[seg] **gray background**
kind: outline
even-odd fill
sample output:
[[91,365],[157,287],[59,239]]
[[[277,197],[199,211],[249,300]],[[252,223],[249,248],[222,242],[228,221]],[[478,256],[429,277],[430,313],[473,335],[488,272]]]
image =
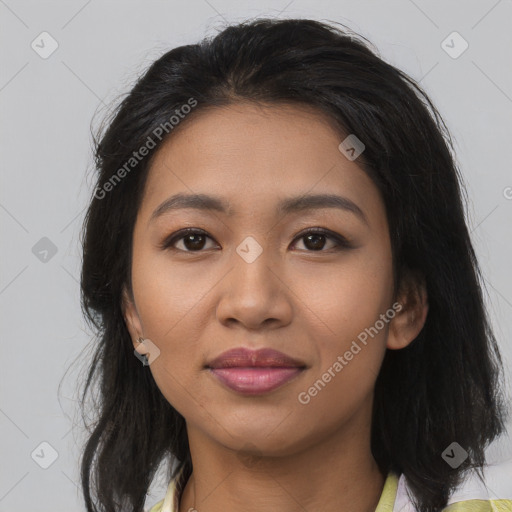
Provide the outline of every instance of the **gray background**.
[[[0,0],[0,47],[2,61],[0,83],[2,185],[0,195],[0,221],[2,237],[0,299],[2,334],[2,366],[0,372],[0,512],[28,510],[51,511],[84,510],[79,489],[78,457],[84,437],[77,414],[77,380],[89,354],[90,335],[80,314],[78,280],[80,267],[79,232],[92,182],[90,123],[94,116],[99,121],[112,101],[127,90],[141,71],[169,48],[196,41],[227,23],[256,16],[301,17],[341,21],[373,41],[382,57],[419,80],[444,117],[453,136],[470,199],[468,220],[489,291],[487,300],[496,334],[502,348],[509,375],[512,364],[512,279],[510,274],[512,198],[512,179],[509,156],[512,128],[512,70],[510,63],[512,36],[512,4],[511,0],[449,1],[398,0],[385,2],[308,0],[247,2],[230,0],[152,1],[40,1]],[[455,59],[446,52],[441,43],[455,30],[470,44],[467,50]],[[38,37],[45,30],[58,42],[58,49],[45,60],[30,46],[33,41],[47,52],[51,40]],[[493,460],[512,459],[510,447],[504,444],[489,451]],[[147,506],[162,498],[166,483],[161,479],[153,486]],[[52,449],[40,443],[48,442],[59,456],[46,470],[39,466],[52,462]],[[453,52],[462,47],[456,40]]]

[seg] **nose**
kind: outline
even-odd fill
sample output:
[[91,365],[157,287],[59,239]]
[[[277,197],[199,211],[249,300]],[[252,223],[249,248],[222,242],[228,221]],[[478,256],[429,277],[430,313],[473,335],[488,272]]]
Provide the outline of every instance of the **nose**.
[[293,312],[292,301],[293,294],[283,275],[281,263],[270,257],[270,252],[267,248],[253,262],[245,261],[235,250],[230,262],[232,269],[221,282],[220,297],[217,305],[216,316],[218,321],[228,327],[237,325],[249,330],[273,329],[285,326],[291,322]]

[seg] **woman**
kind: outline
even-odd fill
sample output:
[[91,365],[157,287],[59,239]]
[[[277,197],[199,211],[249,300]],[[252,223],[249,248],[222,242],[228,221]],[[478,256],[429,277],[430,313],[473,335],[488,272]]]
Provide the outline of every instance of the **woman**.
[[[155,62],[125,98],[96,144],[98,179],[84,225],[82,287],[84,312],[97,328],[98,346],[84,390],[84,399],[96,373],[101,381],[98,417],[82,458],[82,480],[87,511],[142,510],[148,488],[162,460],[168,463],[169,492],[151,511],[310,510],[363,512],[392,510],[399,504],[425,512],[444,510],[470,467],[482,477],[485,447],[503,431],[504,410],[499,385],[501,359],[483,305],[478,266],[465,221],[460,185],[449,135],[438,112],[415,81],[374,54],[360,37],[314,20],[258,20],[226,28],[213,39],[171,50]],[[474,510],[509,510],[510,500],[473,501]]]

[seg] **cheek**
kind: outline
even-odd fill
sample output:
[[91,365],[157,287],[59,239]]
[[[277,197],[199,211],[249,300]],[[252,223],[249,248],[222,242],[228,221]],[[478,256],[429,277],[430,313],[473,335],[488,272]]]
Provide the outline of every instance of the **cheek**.
[[[336,263],[316,266],[314,274],[303,269],[297,269],[293,280],[297,295],[301,297],[303,316],[311,326],[317,326],[320,334],[315,343],[318,349],[331,355],[334,350],[341,350],[361,333],[364,329],[373,325],[382,313],[390,307],[393,294],[392,261],[390,253],[384,247],[375,245],[348,252]],[[300,324],[302,319],[297,319]]]
[[[321,408],[340,402],[340,414],[356,405],[372,390],[384,356],[388,329],[392,314],[387,316],[393,294],[392,265],[391,255],[383,244],[352,253],[335,265],[318,266],[314,279],[304,276],[297,281],[304,303],[300,322],[314,340],[313,346],[318,364],[314,367],[307,385],[302,390],[305,394],[302,403],[307,402],[315,414],[325,414]],[[385,320],[380,319],[383,313]]]
[[208,292],[215,283],[211,275],[203,278],[196,273],[192,276],[175,266],[170,265],[168,261],[159,255],[150,257],[143,254],[134,255],[132,280],[134,292],[145,338],[149,338],[160,350],[160,354],[149,366],[157,385],[168,401],[181,413],[181,404],[193,403],[197,406],[201,401],[201,394],[194,388],[197,375],[205,361],[203,351],[205,320],[209,315],[206,311]]
[[[170,256],[163,252],[156,253],[150,249],[140,251],[134,256],[132,277],[134,292],[137,298],[137,306],[144,323],[145,334],[149,337],[153,336],[155,342],[165,345],[183,340],[183,326],[187,324],[187,318],[201,307],[204,315],[204,307],[208,299],[208,293],[219,279],[212,272],[208,272],[207,266],[200,263],[178,263],[172,262]],[[185,339],[192,341],[197,339],[194,332],[196,328],[200,331],[201,325],[193,325],[192,331],[188,330]]]

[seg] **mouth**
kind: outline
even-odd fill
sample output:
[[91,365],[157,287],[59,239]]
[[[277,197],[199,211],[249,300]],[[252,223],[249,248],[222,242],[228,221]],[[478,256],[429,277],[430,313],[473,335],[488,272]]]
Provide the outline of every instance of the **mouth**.
[[242,394],[255,395],[266,393],[275,390],[296,377],[306,369],[306,364],[283,353],[272,349],[260,349],[256,351],[241,347],[223,353],[205,366],[206,369],[228,388]]

